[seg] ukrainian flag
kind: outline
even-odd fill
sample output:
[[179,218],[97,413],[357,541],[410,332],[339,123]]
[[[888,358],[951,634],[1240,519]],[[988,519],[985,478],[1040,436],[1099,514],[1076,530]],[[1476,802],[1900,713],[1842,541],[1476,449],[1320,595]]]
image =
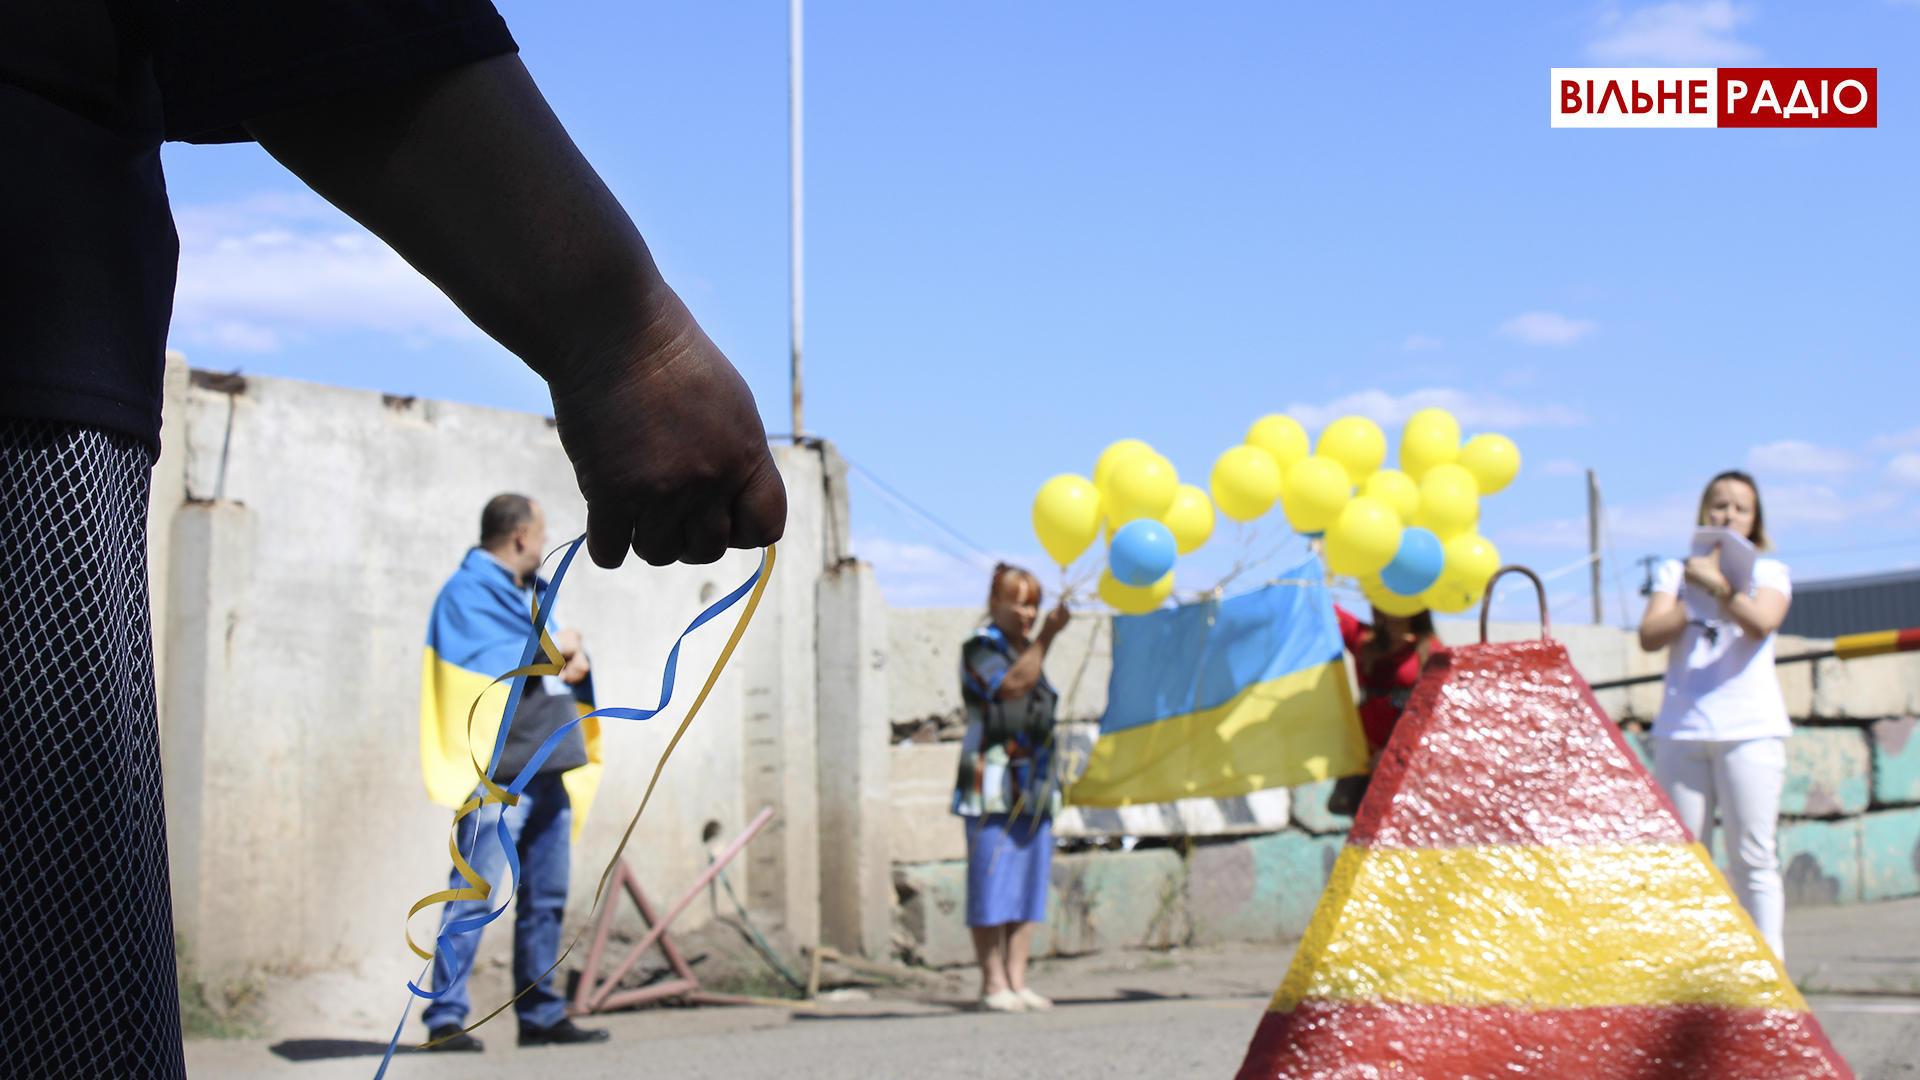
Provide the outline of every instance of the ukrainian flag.
[[[1244,595],[1136,616],[1115,616],[1108,706],[1085,773],[1066,793],[1070,804],[1109,807],[1167,802],[1190,797],[1228,798],[1257,790],[1363,773],[1368,765],[1368,751],[1351,692],[1337,620],[1328,589],[1317,584],[1280,583]],[[1320,582],[1325,574],[1315,558],[1283,576],[1294,581]]]
[[[432,610],[423,659],[420,738],[423,773],[430,799],[455,810],[471,795],[479,781],[474,762],[485,768],[491,759],[513,682],[492,682],[498,676],[520,666],[533,618],[526,595],[514,586],[506,570],[476,547],[442,588]],[[589,763],[561,775],[572,804],[572,837],[577,840],[603,772],[599,718],[590,716],[580,722]],[[591,676],[570,689],[582,716],[592,710]],[[493,779],[504,787],[515,778],[501,775]],[[547,594],[547,582],[537,580],[538,595]],[[549,631],[558,630],[549,616]]]

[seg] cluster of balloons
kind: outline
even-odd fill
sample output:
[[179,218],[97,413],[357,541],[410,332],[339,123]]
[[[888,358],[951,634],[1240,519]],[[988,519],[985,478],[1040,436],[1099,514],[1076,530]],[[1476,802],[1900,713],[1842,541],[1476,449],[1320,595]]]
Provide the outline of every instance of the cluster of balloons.
[[1443,409],[1431,408],[1415,413],[1402,428],[1398,469],[1383,468],[1388,449],[1385,435],[1375,422],[1355,415],[1334,420],[1312,444],[1304,428],[1288,415],[1269,415],[1253,423],[1244,443],[1219,455],[1211,476],[1212,495],[1224,515],[1247,522],[1266,514],[1277,501],[1294,531],[1321,539],[1329,571],[1357,578],[1370,603],[1387,614],[1410,615],[1425,610],[1459,613],[1478,603],[1499,563],[1498,549],[1477,533],[1480,497],[1503,490],[1519,471],[1520,455],[1511,439],[1483,433],[1462,444],[1458,421]]
[[1519,471],[1520,452],[1506,437],[1483,433],[1462,444],[1458,421],[1443,409],[1425,409],[1410,417],[1400,434],[1399,469],[1382,468],[1388,449],[1385,435],[1376,423],[1356,415],[1335,420],[1312,442],[1299,422],[1285,415],[1267,415],[1252,425],[1243,444],[1223,452],[1213,465],[1208,491],[1181,481],[1172,463],[1137,438],[1117,441],[1100,454],[1091,479],[1067,473],[1045,482],[1032,505],[1035,533],[1050,556],[1063,567],[1079,558],[1106,530],[1109,560],[1098,589],[1104,601],[1125,614],[1157,609],[1172,591],[1174,560],[1203,546],[1213,531],[1216,511],[1242,523],[1260,518],[1278,503],[1294,531],[1321,539],[1330,572],[1355,577],[1372,605],[1388,614],[1410,615],[1422,610],[1461,612],[1478,603],[1500,560],[1495,546],[1477,534],[1479,499],[1504,489]]
[[1154,610],[1172,593],[1174,559],[1199,548],[1212,535],[1215,511],[1204,490],[1181,482],[1173,465],[1141,439],[1122,439],[1107,447],[1097,459],[1092,480],[1071,473],[1053,477],[1042,486],[1032,508],[1036,535],[1050,556],[1063,567],[1079,558],[1106,529],[1108,537],[1108,565],[1101,575],[1099,594],[1106,603],[1123,613],[1136,614]]

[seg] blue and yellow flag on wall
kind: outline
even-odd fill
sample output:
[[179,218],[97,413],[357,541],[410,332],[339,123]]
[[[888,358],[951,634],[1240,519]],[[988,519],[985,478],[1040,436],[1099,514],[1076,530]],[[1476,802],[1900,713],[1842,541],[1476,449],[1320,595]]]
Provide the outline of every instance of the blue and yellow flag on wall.
[[[1320,585],[1281,583],[1229,599],[1197,603],[1144,615],[1115,617],[1108,705],[1084,775],[1066,793],[1069,804],[1109,807],[1166,802],[1191,797],[1221,798],[1365,772],[1369,750],[1359,722],[1344,661],[1343,644],[1330,592]],[[1323,572],[1317,558],[1282,576],[1297,581],[1321,581]]]
[[[546,580],[537,578],[533,595],[515,585],[510,571],[482,550],[474,547],[438,593],[431,613],[423,661],[420,738],[423,773],[430,798],[443,805],[457,809],[479,785],[474,762],[485,768],[491,760],[512,682],[492,683],[497,676],[520,667],[532,622],[532,596],[547,593]],[[603,771],[599,719],[592,716],[580,721],[588,762],[561,775],[571,801],[573,837],[577,840]],[[593,710],[590,678],[568,689],[582,715]],[[504,786],[515,778],[501,775],[494,780]],[[548,629],[558,630],[549,613]],[[468,726],[472,709],[471,751]]]

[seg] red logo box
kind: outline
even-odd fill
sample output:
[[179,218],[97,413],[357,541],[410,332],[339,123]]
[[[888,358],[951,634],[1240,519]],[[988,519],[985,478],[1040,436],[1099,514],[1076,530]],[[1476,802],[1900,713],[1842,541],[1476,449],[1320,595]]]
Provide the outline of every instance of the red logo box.
[[1719,113],[1717,127],[1822,128],[1877,128],[1877,68],[1718,68],[1717,73]]

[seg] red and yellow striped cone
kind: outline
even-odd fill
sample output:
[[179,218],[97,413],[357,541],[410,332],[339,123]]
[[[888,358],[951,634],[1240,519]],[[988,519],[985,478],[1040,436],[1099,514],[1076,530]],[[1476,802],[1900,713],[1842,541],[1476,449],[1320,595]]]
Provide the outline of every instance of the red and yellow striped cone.
[[1303,942],[1250,1047],[1238,1077],[1445,1078],[1578,1077],[1588,1080],[1721,1077],[1769,1080],[1853,1077],[1725,882],[1599,708],[1558,642],[1538,641],[1462,647],[1430,664],[1383,756]]

